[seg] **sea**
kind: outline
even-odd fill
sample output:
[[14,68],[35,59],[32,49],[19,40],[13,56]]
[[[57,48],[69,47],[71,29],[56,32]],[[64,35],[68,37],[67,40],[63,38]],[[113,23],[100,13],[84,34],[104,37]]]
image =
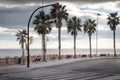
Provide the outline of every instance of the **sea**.
[[[1,58],[8,57],[13,57],[18,56],[19,58],[22,54],[22,53],[21,49],[0,49],[0,56]],[[113,49],[98,49],[97,55],[98,53],[98,55],[101,54],[113,54],[114,53]],[[30,49],[30,55],[42,55],[43,53],[41,49]],[[72,49],[61,49],[61,54],[66,55],[64,54],[69,54],[73,55],[74,54],[74,50]],[[90,54],[89,49],[77,49],[76,52],[76,54],[81,54],[81,55],[85,54],[89,54],[89,52]],[[50,54],[58,54],[58,49],[47,49],[47,52],[45,53]],[[92,49],[92,54],[96,54],[96,49]],[[120,49],[117,49],[116,52],[118,54],[120,54]],[[25,55],[27,53],[26,49],[25,51]]]

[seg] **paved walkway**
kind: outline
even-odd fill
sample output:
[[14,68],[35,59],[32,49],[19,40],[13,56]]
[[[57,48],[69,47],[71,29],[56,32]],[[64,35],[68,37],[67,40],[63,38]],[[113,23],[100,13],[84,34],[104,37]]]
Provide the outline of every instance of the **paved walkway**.
[[[41,64],[43,64],[42,66],[38,67],[37,66],[38,64],[41,65],[38,62],[36,66],[35,66],[32,65],[30,69],[31,69],[31,70],[15,73],[5,74],[0,76],[0,80],[120,80],[120,70],[119,72],[120,64],[120,58],[103,58],[105,59],[97,58],[98,59],[94,58],[84,58],[80,59],[67,59],[52,61],[46,62],[46,64],[44,65],[45,62],[42,62]],[[63,64],[64,65],[59,65],[59,64]],[[58,65],[59,66],[54,66],[54,65]],[[55,63],[57,64],[52,64]],[[69,64],[64,64],[67,63]]]
[[[75,58],[77,59],[72,58],[71,59],[67,59],[57,60],[53,60],[45,62],[38,62],[30,63],[30,67],[28,68],[27,69],[27,65],[18,65],[20,64],[16,65],[12,65],[8,66],[0,67],[0,74],[6,73],[10,73],[19,72],[26,71],[32,69],[40,68],[49,66],[58,65],[69,63],[76,62],[77,61],[84,60],[95,59],[97,58]],[[97,59],[99,59],[98,57]]]

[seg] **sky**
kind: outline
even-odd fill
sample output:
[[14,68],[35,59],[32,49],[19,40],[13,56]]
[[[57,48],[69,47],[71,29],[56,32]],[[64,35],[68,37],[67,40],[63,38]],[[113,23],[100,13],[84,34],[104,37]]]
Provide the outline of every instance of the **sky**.
[[[43,5],[52,4],[57,2],[63,5],[66,5],[66,8],[69,14],[69,18],[73,16],[76,16],[81,19],[82,23],[87,19],[93,19],[97,20],[97,15],[95,14],[100,13],[101,15],[102,16],[98,16],[98,48],[113,48],[113,32],[112,32],[107,24],[107,20],[106,18],[108,17],[109,13],[116,12],[117,12],[120,17],[120,1],[118,0],[42,0],[44,1],[43,4]],[[40,6],[42,6],[41,2],[42,2],[41,0],[0,0],[0,49],[9,49],[20,48],[19,42],[16,40],[16,36],[15,35],[18,30],[25,29],[27,28],[27,24],[30,16],[33,11]],[[72,34],[67,33],[67,28],[65,23],[62,24],[62,38],[61,36],[62,43],[62,48],[73,48],[73,36],[70,35]],[[47,38],[50,40],[48,41],[47,42],[47,48],[58,48],[58,32],[55,26],[56,25],[52,25],[52,29],[51,33],[47,35]],[[83,31],[78,33],[77,40],[76,45],[77,43],[77,48],[89,48],[89,41],[87,33],[86,35]],[[32,24],[32,20],[30,26],[30,36],[32,36],[34,37],[33,42],[34,42],[31,46],[30,44],[30,48],[41,48],[41,36],[37,34],[34,30],[35,25]],[[118,25],[116,31],[116,48],[119,49],[120,49],[120,25]],[[92,36],[92,48],[96,48],[96,34],[95,32]],[[52,7],[48,7],[43,9],[48,14],[51,8]],[[34,19],[34,15],[32,19]],[[37,14],[37,13],[38,12],[34,13]],[[38,11],[40,11],[39,9]],[[62,21],[64,22],[64,20]],[[97,24],[97,21],[96,22]]]

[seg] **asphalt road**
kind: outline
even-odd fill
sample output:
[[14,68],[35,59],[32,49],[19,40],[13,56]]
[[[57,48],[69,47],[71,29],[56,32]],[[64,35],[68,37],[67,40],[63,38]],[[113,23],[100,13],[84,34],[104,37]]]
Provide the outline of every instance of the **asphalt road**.
[[110,58],[112,59],[108,58],[110,59],[98,59],[90,60],[78,61],[73,63],[69,63],[61,65],[45,67],[43,68],[39,68],[23,72],[15,73],[0,75],[0,80],[120,80],[120,59],[118,58]]

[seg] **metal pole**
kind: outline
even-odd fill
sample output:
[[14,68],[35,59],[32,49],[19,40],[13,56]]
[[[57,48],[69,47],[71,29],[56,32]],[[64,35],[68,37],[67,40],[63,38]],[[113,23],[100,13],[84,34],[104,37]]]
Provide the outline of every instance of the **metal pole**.
[[97,58],[97,54],[98,44],[98,12],[97,14],[97,23],[96,34],[96,56]]
[[27,31],[28,35],[27,36],[27,55],[28,53],[27,58],[27,66],[29,69],[30,65],[30,59],[29,46],[29,30],[30,22],[32,18],[32,17],[36,11],[44,7],[47,7],[53,5],[58,4],[60,3],[54,3],[56,4],[51,4],[39,7],[33,11],[33,12],[30,16],[27,26]]
[[98,48],[98,16],[100,16],[99,12],[98,14],[97,12],[97,23],[96,36],[96,56],[97,58]]

